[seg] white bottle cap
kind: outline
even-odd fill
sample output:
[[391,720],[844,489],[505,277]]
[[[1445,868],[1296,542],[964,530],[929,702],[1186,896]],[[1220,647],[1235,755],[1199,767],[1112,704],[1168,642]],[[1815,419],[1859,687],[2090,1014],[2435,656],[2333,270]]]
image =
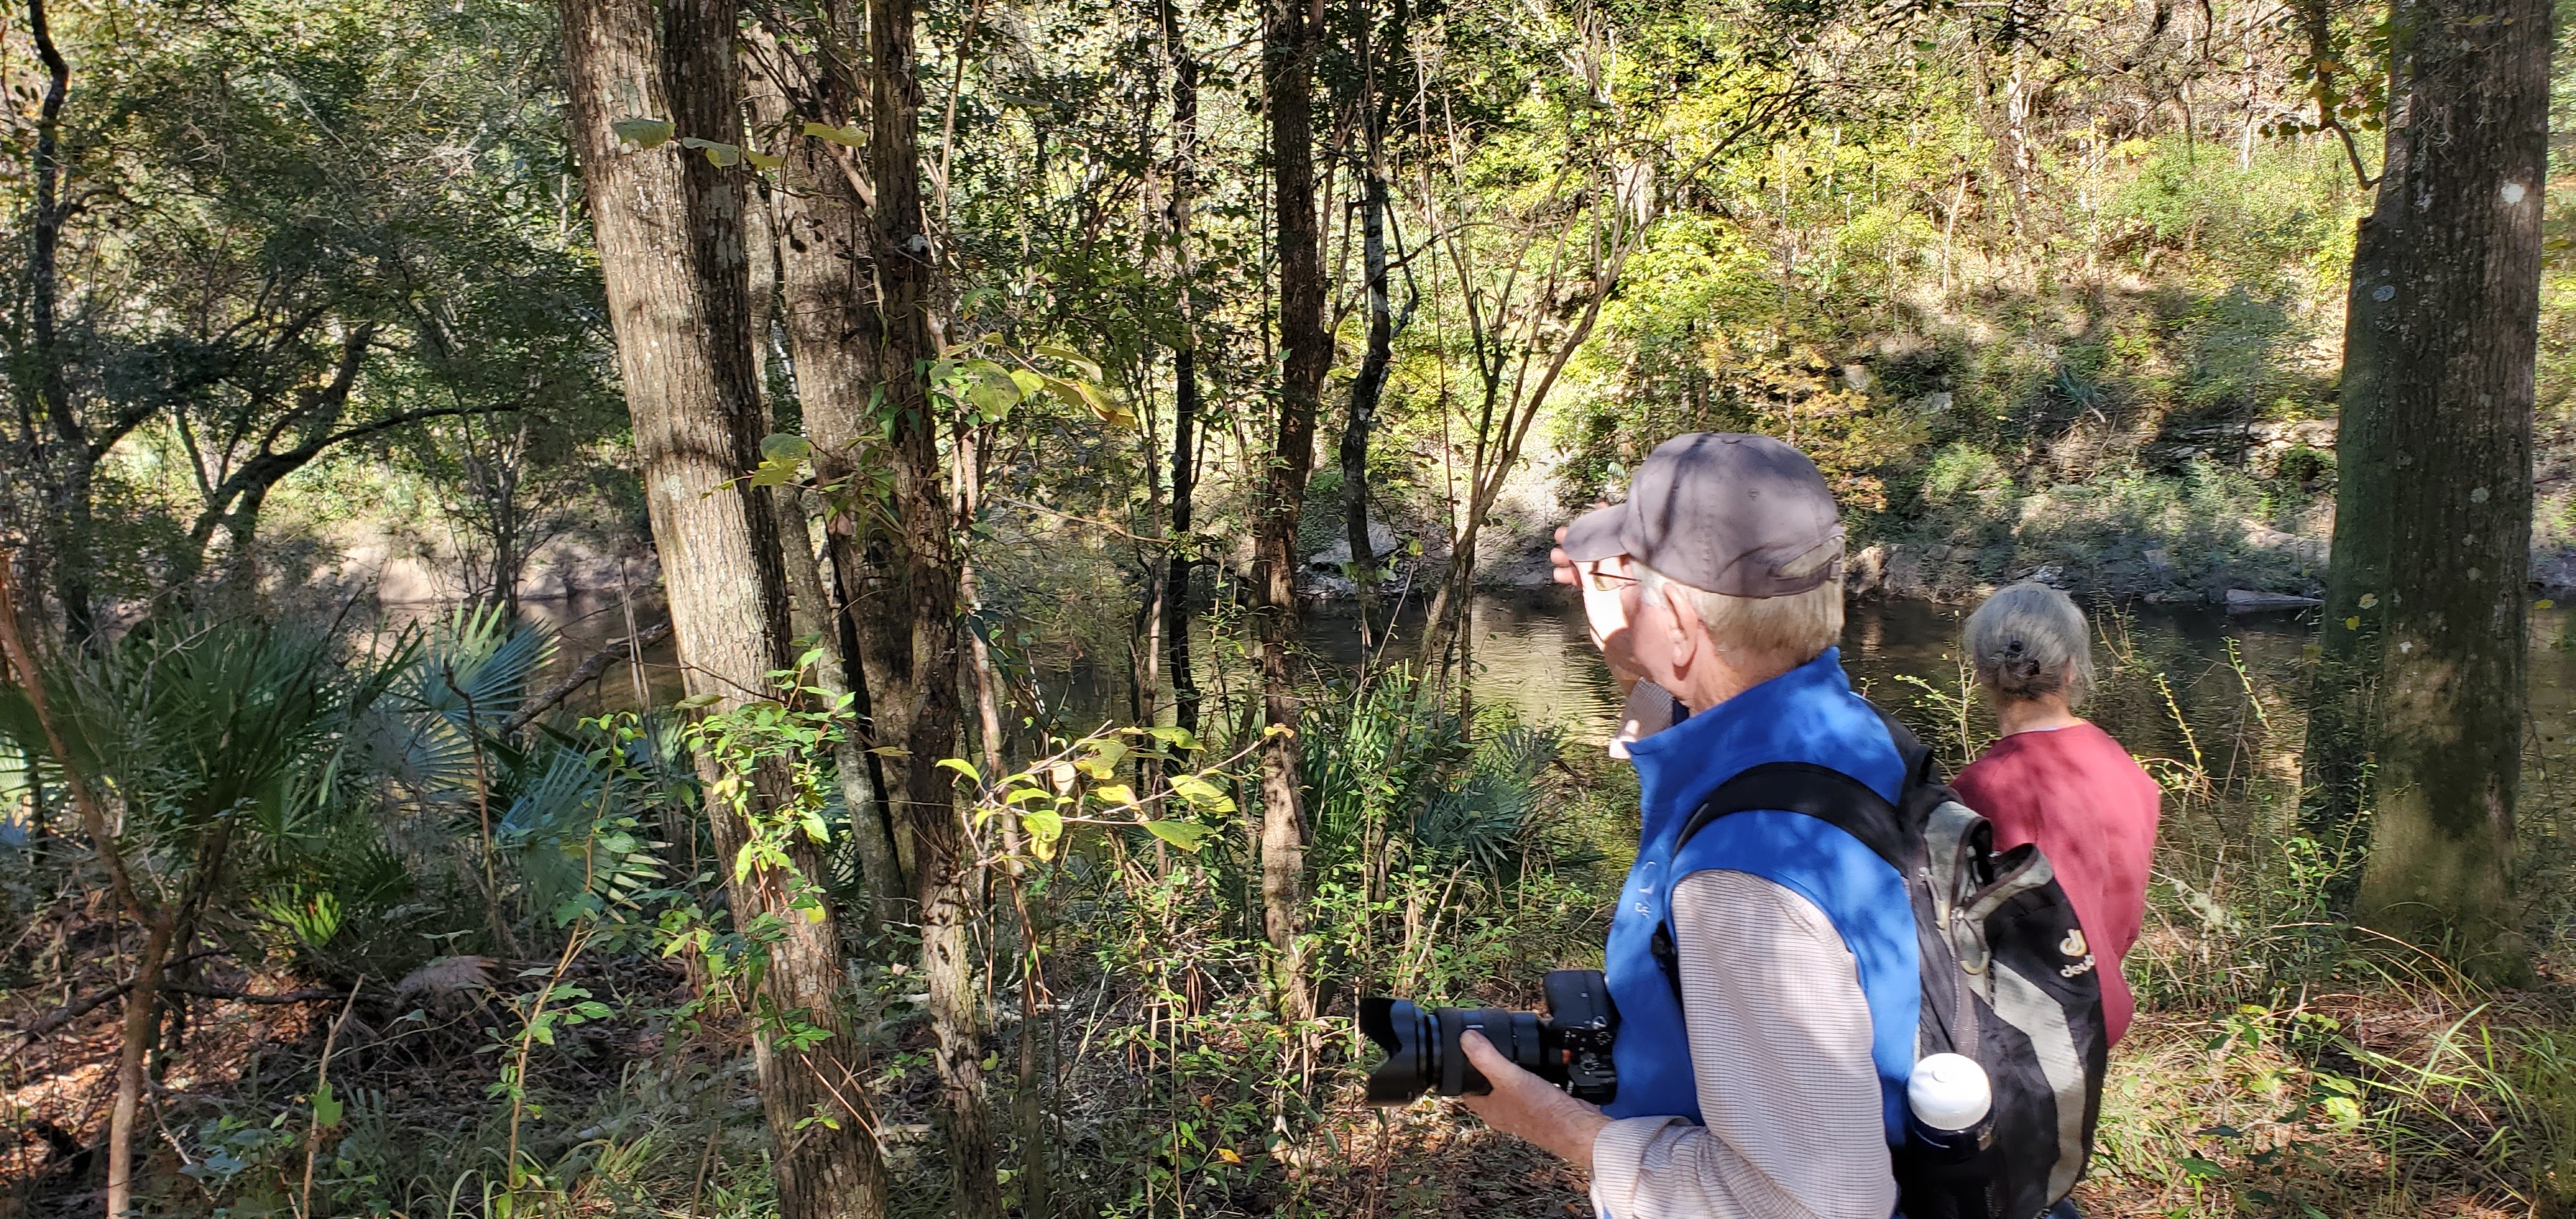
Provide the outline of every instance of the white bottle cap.
[[1907,1090],[1909,1105],[1915,1117],[1930,1129],[1943,1132],[1968,1130],[1987,1117],[1992,1101],[1989,1079],[1980,1065],[1970,1058],[1954,1053],[1941,1053],[1918,1060],[1911,1073]]

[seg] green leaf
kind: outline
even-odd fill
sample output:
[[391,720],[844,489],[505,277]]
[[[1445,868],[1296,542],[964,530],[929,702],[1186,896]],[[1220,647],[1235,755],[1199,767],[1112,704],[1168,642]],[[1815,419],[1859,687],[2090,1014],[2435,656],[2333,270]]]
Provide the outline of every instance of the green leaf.
[[1172,788],[1191,804],[1220,813],[1235,812],[1235,803],[1225,792],[1200,776],[1185,774],[1176,776],[1171,781]]
[[326,1080],[317,1089],[312,1098],[314,1121],[323,1128],[335,1128],[341,1124],[345,1104],[335,1096]]
[[783,165],[785,159],[784,155],[775,155],[763,153],[756,149],[747,147],[744,151],[745,158],[754,166],[763,169],[774,169]]
[[1149,734],[1155,739],[1167,746],[1185,751],[1199,751],[1205,746],[1189,729],[1176,726],[1157,726],[1149,730]]
[[671,121],[642,117],[631,117],[611,122],[612,131],[621,142],[632,143],[640,149],[651,149],[669,140],[676,129]]
[[709,693],[686,696],[674,705],[681,710],[697,710],[713,706],[722,701],[722,695]]
[[988,423],[998,423],[1023,399],[1024,393],[1009,370],[991,360],[969,360],[962,367],[972,381],[966,395]]
[[2218,1164],[2198,1156],[2183,1156],[2180,1161],[2187,1177],[2196,1181],[2216,1179],[2223,1179],[2226,1174],[2225,1169]]
[[962,759],[952,758],[944,758],[935,763],[937,767],[949,769],[980,785],[982,781],[977,769]]
[[1063,818],[1051,808],[1031,808],[1020,813],[1022,826],[1028,833],[1033,854],[1042,862],[1053,857],[1055,844],[1063,834]]
[[1148,821],[1141,824],[1148,832],[1179,849],[1194,853],[1201,848],[1203,840],[1216,832],[1212,827],[1189,822],[1169,821]]
[[773,434],[762,438],[761,451],[765,460],[776,461],[801,461],[811,456],[812,446],[806,438],[796,434]]
[[1070,364],[1080,370],[1085,378],[1097,382],[1103,374],[1099,365],[1070,348],[1053,344],[1041,344],[1034,348],[1036,354],[1055,358]]
[[1135,427],[1135,419],[1132,413],[1109,402],[1097,387],[1087,382],[1041,375],[1041,379],[1050,393],[1067,406],[1088,411],[1101,421],[1123,429]]
[[773,461],[763,462],[748,479],[748,485],[757,488],[776,487],[795,481],[802,472],[802,464],[796,461]]

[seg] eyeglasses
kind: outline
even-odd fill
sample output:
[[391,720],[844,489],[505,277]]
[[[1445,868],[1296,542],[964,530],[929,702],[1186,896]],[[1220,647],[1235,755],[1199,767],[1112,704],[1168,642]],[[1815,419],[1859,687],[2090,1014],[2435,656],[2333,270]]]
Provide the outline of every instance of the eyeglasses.
[[1610,593],[1619,591],[1625,587],[1639,582],[1637,577],[1605,571],[1597,565],[1589,568],[1587,576],[1588,587],[1595,592]]

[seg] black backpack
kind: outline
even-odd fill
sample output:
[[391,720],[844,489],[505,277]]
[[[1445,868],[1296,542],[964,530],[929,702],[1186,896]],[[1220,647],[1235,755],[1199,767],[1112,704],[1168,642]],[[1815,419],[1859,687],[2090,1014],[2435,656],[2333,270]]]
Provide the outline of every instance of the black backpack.
[[[1825,767],[1789,762],[1753,766],[1720,786],[1683,826],[1674,850],[1715,819],[1745,810],[1781,810],[1816,817],[1853,835],[1903,875],[1914,909],[1922,970],[1917,1056],[1964,1054],[1984,1067],[1994,1092],[1988,1140],[1967,1160],[1948,1160],[1912,1143],[1891,1150],[1905,1219],[2035,1219],[2067,1195],[2088,1164],[2108,1055],[2098,967],[2068,898],[2035,843],[1996,853],[1991,825],[1945,785],[1929,752],[1906,727],[1881,713],[1907,768],[1900,802],[1892,806],[1862,782]],[[1657,928],[1653,948],[1678,994],[1678,964],[1668,928]]]

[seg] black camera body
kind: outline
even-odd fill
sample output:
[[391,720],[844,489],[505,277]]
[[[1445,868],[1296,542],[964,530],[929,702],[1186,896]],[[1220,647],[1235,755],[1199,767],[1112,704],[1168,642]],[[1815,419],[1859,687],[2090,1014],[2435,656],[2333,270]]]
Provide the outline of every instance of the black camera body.
[[1434,1089],[1442,1096],[1481,1095],[1491,1091],[1489,1082],[1468,1063],[1459,1040],[1469,1028],[1481,1032],[1501,1055],[1582,1100],[1604,1105],[1616,1098],[1617,1080],[1612,1054],[1619,1019],[1601,970],[1552,970],[1543,981],[1548,1015],[1494,1008],[1420,1008],[1410,1001],[1377,996],[1365,997],[1360,1008],[1360,1029],[1386,1052],[1388,1058],[1367,1076],[1366,1099],[1374,1105],[1402,1105]]

